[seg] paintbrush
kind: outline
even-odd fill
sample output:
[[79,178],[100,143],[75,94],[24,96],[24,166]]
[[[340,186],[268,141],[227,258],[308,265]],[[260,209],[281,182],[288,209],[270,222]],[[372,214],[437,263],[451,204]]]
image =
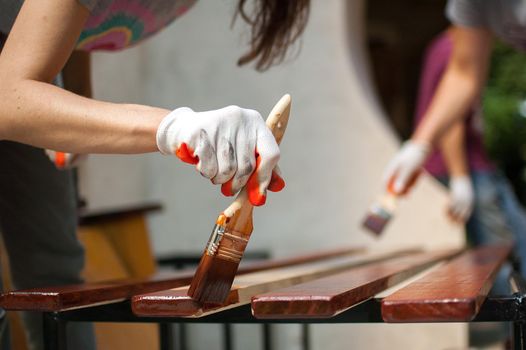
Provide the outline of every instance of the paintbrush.
[[390,180],[389,184],[388,184],[386,193],[376,202],[371,205],[362,223],[362,226],[375,235],[379,236],[392,218],[396,209],[398,200],[399,197],[405,195],[413,187],[421,172],[417,171],[409,180],[405,189],[400,193],[398,195],[394,189],[394,178]]
[[378,236],[382,233],[387,224],[393,216],[395,210],[397,205],[397,195],[388,191],[385,195],[381,197],[378,201],[372,204],[363,221],[362,226],[372,233]]
[[[189,288],[188,295],[199,302],[210,304],[223,304],[228,296],[241,259],[253,229],[252,217],[253,207],[249,201],[247,192],[244,187],[230,206],[217,218],[216,223]],[[272,132],[278,144],[282,141],[287,125],[290,112],[291,96],[287,94],[281,98],[271,111],[266,121],[266,125]]]

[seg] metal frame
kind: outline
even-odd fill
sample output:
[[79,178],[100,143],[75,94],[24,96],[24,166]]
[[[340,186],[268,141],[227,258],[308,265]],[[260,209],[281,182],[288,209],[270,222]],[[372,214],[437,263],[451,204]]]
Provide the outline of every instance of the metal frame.
[[[130,301],[123,302],[68,311],[44,313],[45,350],[66,350],[66,327],[68,322],[113,322],[136,323],[161,323],[161,335],[166,325],[174,323],[184,323],[188,324],[197,323],[238,324],[276,324],[280,323],[297,324],[314,324],[321,323],[325,324],[350,323],[383,323],[381,315],[381,299],[370,299],[345,311],[334,317],[327,319],[300,318],[294,319],[267,319],[263,320],[254,318],[251,313],[250,304],[244,305],[200,318],[160,317],[138,317],[132,313]],[[511,296],[505,296],[489,297],[482,306],[480,312],[472,322],[490,322],[497,321],[513,323],[513,333],[514,349],[526,349],[526,307],[524,294],[517,293]],[[161,337],[161,349],[170,349],[174,341],[168,337]]]
[[[264,333],[269,333],[269,324],[302,324],[304,328],[311,324],[373,323],[383,323],[381,312],[381,299],[369,299],[331,318],[325,319],[300,318],[290,319],[257,319],[252,315],[250,304],[247,304],[199,318],[163,317],[140,317],[133,314],[130,300],[117,303],[82,308],[74,310],[44,313],[44,344],[46,350],[67,350],[66,337],[66,327],[69,322],[112,322],[135,323],[160,323],[161,350],[173,349],[174,341],[170,326],[172,324],[213,323],[226,325],[229,335],[231,330],[230,324],[262,324]],[[513,294],[509,296],[492,296],[487,298],[476,317],[469,322],[510,322],[514,324],[512,330],[513,350],[526,350],[526,280],[516,270],[510,274],[510,283]],[[224,344],[228,350],[232,338],[226,336]],[[269,339],[265,339],[264,349],[270,349]],[[308,332],[304,343],[309,347]]]

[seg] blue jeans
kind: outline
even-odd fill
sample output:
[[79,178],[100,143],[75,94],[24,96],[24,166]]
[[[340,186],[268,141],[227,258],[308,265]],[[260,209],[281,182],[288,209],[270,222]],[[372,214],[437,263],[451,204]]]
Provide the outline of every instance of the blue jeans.
[[[521,266],[523,276],[525,275],[526,267],[526,212],[517,199],[507,179],[498,171],[492,171],[490,172],[473,172],[471,176],[475,192],[475,200],[473,213],[466,225],[468,241],[473,245],[477,245],[495,243],[501,241],[514,241],[513,250]],[[496,283],[494,292],[504,293],[509,292],[507,280],[501,281],[507,276],[499,276]]]
[[[522,267],[523,275],[526,270],[526,212],[516,197],[506,177],[498,171],[477,171],[470,174],[475,194],[474,208],[471,216],[466,224],[466,231],[468,243],[474,246],[503,242],[514,242],[514,252]],[[492,293],[497,294],[510,294],[508,279],[509,267],[505,266],[497,277]],[[447,185],[447,178],[440,177],[439,181]]]
[[[471,173],[471,179],[474,187],[475,197],[473,212],[466,225],[467,240],[470,245],[476,246],[501,242],[514,242],[514,253],[520,264],[523,276],[525,276],[526,268],[526,212],[517,199],[506,177],[498,171],[480,171]],[[509,326],[505,323],[495,323],[493,324],[470,324],[469,330],[470,336],[470,344],[474,346],[483,346],[506,339],[509,333]],[[511,293],[508,280],[511,267],[507,264],[499,271],[490,294],[499,295],[507,295]],[[439,178],[440,183],[447,184],[447,178]]]

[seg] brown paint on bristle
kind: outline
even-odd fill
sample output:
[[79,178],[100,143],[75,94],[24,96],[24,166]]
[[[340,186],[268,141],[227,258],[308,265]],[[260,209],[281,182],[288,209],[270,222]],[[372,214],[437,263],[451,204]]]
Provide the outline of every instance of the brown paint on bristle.
[[389,192],[380,199],[380,200],[372,205],[369,209],[365,218],[362,223],[362,226],[377,236],[381,234],[393,216],[396,207],[397,195]]
[[226,226],[231,220],[225,215],[221,213],[216,222],[216,227],[214,231],[219,227],[224,229],[223,236],[214,247],[214,234],[211,236],[188,291],[188,295],[198,302],[215,305],[224,303],[228,296],[239,265],[240,259],[244,252],[248,239],[242,238],[243,233],[237,232],[233,232]]
[[195,274],[200,278],[194,279],[191,286],[194,285],[194,281],[195,279],[195,287],[188,290],[188,295],[194,299],[206,305],[222,305],[228,297],[232,284],[238,269],[239,264],[229,261],[220,259],[216,257],[210,257],[210,261],[207,265],[207,268],[202,270],[201,275]]
[[369,213],[369,215],[367,216],[363,222],[362,226],[372,233],[373,233],[378,236],[381,234],[386,226],[390,219],[390,217],[387,217],[383,216],[373,213]]

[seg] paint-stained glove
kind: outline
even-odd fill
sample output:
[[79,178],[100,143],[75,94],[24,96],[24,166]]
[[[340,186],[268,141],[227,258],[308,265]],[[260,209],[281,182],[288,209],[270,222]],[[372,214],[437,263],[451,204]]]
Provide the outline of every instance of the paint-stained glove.
[[46,154],[57,169],[63,170],[64,169],[69,169],[78,166],[81,162],[87,158],[87,155],[76,154],[54,151],[45,149]]
[[157,145],[162,154],[174,154],[183,161],[192,164],[196,164],[196,168],[204,177],[211,179],[212,183],[222,185],[221,191],[224,195],[231,196],[235,194],[246,184],[249,200],[254,205],[261,205],[265,203],[266,197],[266,190],[279,191],[284,187],[284,183],[276,167],[280,156],[280,151],[274,137],[261,116],[257,111],[233,106],[229,106],[221,109],[202,112],[195,112],[191,109],[185,107],[176,109],[165,117],[159,125],[157,133]]
[[414,183],[421,171],[421,169],[431,149],[430,145],[415,142],[410,140],[404,143],[398,152],[388,165],[384,173],[384,182],[391,192],[398,194],[405,194]]
[[449,184],[449,198],[448,213],[452,220],[461,223],[465,223],[469,218],[472,212],[474,203],[474,192],[471,180],[469,176],[457,176],[451,178]]

